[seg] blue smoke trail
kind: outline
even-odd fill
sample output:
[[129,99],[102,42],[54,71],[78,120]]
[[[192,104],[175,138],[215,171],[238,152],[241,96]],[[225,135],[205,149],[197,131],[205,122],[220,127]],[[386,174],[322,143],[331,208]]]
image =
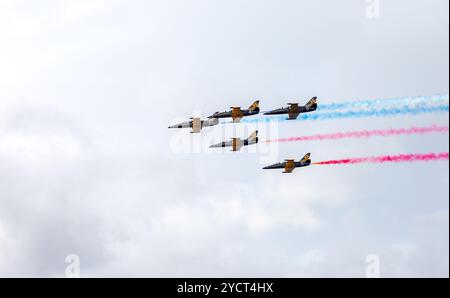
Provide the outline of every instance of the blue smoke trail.
[[[443,112],[449,112],[449,105],[448,105],[413,107],[406,106],[399,108],[389,108],[367,110],[355,111],[332,112],[322,113],[317,113],[303,114],[299,116],[297,120],[303,121],[306,120],[323,120],[338,119],[353,118],[376,117],[383,117],[401,115],[416,115],[428,113]],[[245,118],[241,120],[241,123],[267,123],[275,121],[282,122],[287,120],[285,115],[281,116],[261,118]]]
[[362,100],[358,101],[337,103],[323,104],[319,104],[318,111],[322,111],[344,109],[369,108],[377,106],[390,105],[408,105],[421,104],[440,103],[445,101],[449,102],[449,95],[448,94],[444,95],[423,96],[417,97],[407,97],[388,99]]

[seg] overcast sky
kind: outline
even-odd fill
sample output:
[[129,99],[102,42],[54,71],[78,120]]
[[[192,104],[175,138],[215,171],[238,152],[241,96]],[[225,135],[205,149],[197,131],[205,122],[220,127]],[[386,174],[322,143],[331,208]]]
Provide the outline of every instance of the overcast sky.
[[[262,171],[263,165],[288,158],[299,158],[311,151],[313,160],[404,153],[449,152],[449,134],[281,144],[271,147],[261,143],[258,148],[236,154],[206,150],[201,147],[236,135],[244,138],[256,125],[218,126],[197,135],[169,130],[166,126],[200,113],[205,116],[235,105],[246,107],[259,98],[263,111],[318,95],[320,103],[449,93],[449,0],[381,0],[377,18],[364,0],[230,0],[224,1],[190,0],[145,1],[141,0],[0,0],[0,276],[65,276],[67,254],[80,256],[81,276],[208,277],[365,277],[367,255],[378,255],[382,276],[405,277],[434,276],[449,277],[449,162],[318,167],[297,170],[291,175]],[[284,137],[364,129],[400,128],[413,126],[448,125],[448,113],[414,116],[279,123],[273,127],[259,127],[262,139],[273,135]]]

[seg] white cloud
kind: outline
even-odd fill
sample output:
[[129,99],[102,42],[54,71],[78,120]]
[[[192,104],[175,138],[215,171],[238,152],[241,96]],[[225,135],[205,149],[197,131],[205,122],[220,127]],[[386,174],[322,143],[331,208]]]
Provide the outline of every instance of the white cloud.
[[90,18],[98,15],[104,12],[106,4],[106,0],[64,0],[62,7],[59,14],[59,17],[62,21],[67,22],[79,21],[85,18]]
[[9,253],[11,250],[9,237],[8,233],[6,229],[2,224],[0,221],[0,267],[6,267],[7,265],[8,257],[12,257]]
[[18,134],[12,134],[10,135],[4,135],[0,141],[0,153],[3,157],[16,160],[23,164],[34,165],[41,165],[51,163],[56,161],[59,162],[66,160],[73,160],[81,156],[81,146],[72,136],[26,136]]

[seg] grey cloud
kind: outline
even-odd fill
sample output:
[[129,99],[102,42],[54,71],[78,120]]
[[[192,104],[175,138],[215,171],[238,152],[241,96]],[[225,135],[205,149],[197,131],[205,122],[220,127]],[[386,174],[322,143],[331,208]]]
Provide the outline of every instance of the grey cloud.
[[[174,154],[170,145],[175,133],[166,128],[174,118],[191,117],[192,111],[200,109],[204,115],[236,105],[249,105],[253,99],[260,99],[264,109],[316,95],[322,102],[425,94],[448,93],[448,1],[381,1],[381,19],[367,20],[364,1],[214,1],[105,1],[103,5],[86,4],[64,16],[66,1],[43,1],[26,8],[18,2],[0,10],[0,19],[8,29],[0,33],[0,72],[0,276],[64,276],[66,254],[80,254],[83,276],[364,276],[366,254],[380,254],[383,276],[448,276],[448,163],[342,167],[313,167],[289,176],[262,171],[258,154]],[[448,136],[434,136],[281,144],[276,158],[300,157],[306,152],[313,152],[313,160],[407,152],[448,151]],[[416,126],[448,123],[448,114],[334,121],[283,123],[278,127],[280,137],[348,130]],[[223,138],[219,127],[210,136]],[[186,140],[201,140],[186,132]]]

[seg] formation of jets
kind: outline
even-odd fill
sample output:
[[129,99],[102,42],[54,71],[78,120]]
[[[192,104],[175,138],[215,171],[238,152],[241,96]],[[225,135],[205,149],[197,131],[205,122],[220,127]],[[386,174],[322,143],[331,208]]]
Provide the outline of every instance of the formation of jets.
[[[257,115],[260,114],[259,101],[255,101],[248,109],[241,109],[241,107],[231,107],[231,111],[217,112],[203,120],[199,118],[192,118],[188,121],[168,127],[171,129],[191,128],[191,133],[200,133],[203,128],[215,126],[219,124],[219,119],[226,118],[231,118],[234,123],[239,123],[245,117]],[[284,107],[263,113],[265,115],[269,116],[274,115],[288,115],[287,120],[296,120],[300,114],[316,111],[318,107],[317,102],[317,97],[314,97],[303,106],[301,106],[297,103],[288,103],[288,107]],[[258,135],[258,131],[254,131],[247,139],[236,138],[216,144],[210,146],[210,148],[221,148],[230,147],[233,152],[239,151],[245,146],[253,145],[259,143]],[[311,165],[311,153],[307,153],[301,160],[297,161],[293,159],[287,159],[283,162],[282,162],[262,168],[265,170],[278,169],[284,169],[283,173],[291,173],[297,168],[307,167]]]

